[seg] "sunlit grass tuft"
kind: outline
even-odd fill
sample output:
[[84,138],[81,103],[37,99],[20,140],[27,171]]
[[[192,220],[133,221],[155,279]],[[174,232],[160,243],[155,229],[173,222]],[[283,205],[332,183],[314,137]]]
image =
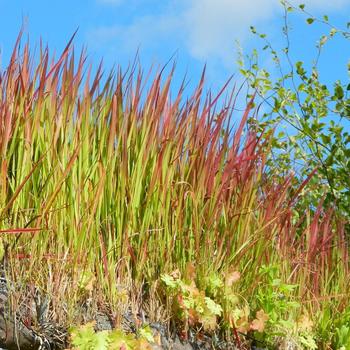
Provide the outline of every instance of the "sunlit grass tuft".
[[297,285],[291,296],[313,315],[318,315],[327,306],[340,313],[349,304],[349,258],[341,218],[335,218],[332,211],[324,211],[321,202],[313,218],[307,213],[299,213],[300,222],[295,223],[292,215],[298,192],[292,188],[292,173],[286,179],[267,177],[264,170],[269,153],[269,136],[257,134],[247,126],[247,119],[256,112],[252,99],[242,116],[234,110],[234,90],[223,106],[216,100],[228,91],[226,86],[215,99],[203,92],[204,75],[190,98],[183,96],[184,86],[173,99],[170,94],[173,71],[167,76],[156,72],[151,82],[146,83],[141,70],[103,76],[101,66],[93,76],[84,52],[77,58],[70,42],[59,59],[54,60],[47,49],[41,49],[39,61],[33,59],[28,43],[20,50],[20,39],[13,52],[9,66],[0,74],[0,225],[2,242],[10,244],[10,257],[15,278],[26,278],[50,294],[57,319],[77,320],[77,305],[94,296],[92,304],[97,308],[108,304],[113,311],[134,304],[151,303],[161,275],[178,269],[184,274],[189,263],[194,267],[196,284],[204,291],[207,287],[206,277],[213,273],[223,276],[234,268],[242,274],[236,290],[253,306],[259,291],[269,290],[269,280],[261,270],[263,266],[277,266],[277,277],[287,284]]

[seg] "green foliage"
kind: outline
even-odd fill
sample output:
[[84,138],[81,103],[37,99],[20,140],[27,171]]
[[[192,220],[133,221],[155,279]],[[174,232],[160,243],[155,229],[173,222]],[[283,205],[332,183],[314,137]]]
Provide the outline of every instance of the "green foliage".
[[155,341],[152,330],[148,324],[144,325],[138,329],[138,334],[141,339],[144,339],[150,343],[155,343]]
[[303,312],[303,307],[301,303],[295,300],[294,296],[295,289],[299,287],[296,285],[285,283],[278,277],[278,267],[271,265],[269,266],[262,266],[259,272],[261,281],[257,289],[256,302],[258,307],[263,308],[268,316],[267,320],[265,333],[260,338],[273,342],[276,337],[280,337],[288,339],[297,345],[301,349],[317,349],[317,344],[315,338],[315,331],[312,322],[307,313]]
[[335,344],[335,348],[341,350],[350,350],[350,326],[344,325],[340,326],[342,327],[336,329]]
[[[318,69],[318,61],[324,45],[337,34],[341,34],[347,41],[350,33],[331,26],[330,34],[321,36],[316,48],[317,55],[310,69],[305,68],[305,63],[301,61],[293,62],[290,56],[290,42],[288,21],[289,12],[288,8],[292,7],[293,11],[298,11],[288,1],[284,1],[285,17],[285,24],[282,30],[286,42],[286,46],[279,55],[264,35],[264,50],[269,50],[280,74],[279,79],[273,80],[268,72],[260,67],[256,49],[249,58],[250,65],[246,68],[243,57],[239,59],[240,71],[248,80],[251,87],[257,90],[262,99],[266,112],[262,119],[249,121],[259,130],[279,129],[278,133],[272,140],[273,156],[268,164],[272,172],[287,173],[292,169],[297,172],[300,184],[312,170],[317,168],[317,175],[312,178],[308,186],[309,192],[304,192],[299,204],[299,211],[303,211],[310,206],[316,208],[321,199],[325,199],[325,206],[336,205],[337,213],[348,222],[350,218],[350,179],[348,175],[350,170],[350,138],[349,129],[345,126],[350,120],[350,105],[349,86],[345,78],[343,82],[335,81],[332,87],[322,83]],[[308,17],[306,21],[309,25],[316,21],[329,26],[328,16],[322,18]],[[306,15],[305,5],[299,5],[300,11]],[[255,28],[254,33],[261,37]]]
[[332,339],[332,344],[334,349],[350,350],[350,308],[348,304],[346,308],[342,313],[331,318],[332,325],[331,330],[333,336]]
[[94,327],[94,323],[91,322],[84,325],[71,328],[70,331],[72,350],[146,350],[151,348],[148,342],[153,342],[154,340],[148,327],[144,328],[140,333],[140,338],[136,338],[132,334],[127,334],[120,330],[106,331],[101,331],[95,332]]
[[176,276],[167,274],[163,274],[161,277],[162,280],[168,288],[170,295],[174,298],[175,304],[175,310],[178,310],[179,314],[177,316],[187,324],[192,325],[200,324],[207,330],[214,330],[217,326],[217,316],[221,316],[222,312],[222,307],[213,300],[205,295],[206,294],[198,289],[193,281],[190,285],[186,283]]
[[294,292],[298,285],[294,285],[283,283],[281,279],[277,277],[278,269],[276,266],[262,266],[260,269],[259,274],[264,277],[265,281],[263,285],[258,287],[257,300],[258,306],[263,308],[269,316],[269,319],[268,323],[274,328],[293,328],[295,315],[299,313],[301,306],[299,302],[292,300]]
[[[262,266],[259,272],[261,282],[256,289],[256,294],[251,304],[244,303],[232,287],[240,277],[236,271],[226,274],[225,278],[221,278],[218,274],[213,274],[207,277],[203,283],[207,285],[206,293],[199,291],[194,282],[187,284],[181,279],[178,271],[162,275],[161,279],[167,287],[167,294],[172,300],[176,316],[185,323],[185,331],[190,326],[194,327],[198,324],[202,325],[205,330],[215,330],[219,326],[217,316],[221,321],[221,326],[227,329],[234,329],[243,334],[251,333],[255,339],[271,344],[275,343],[277,338],[290,339],[301,349],[317,349],[313,324],[307,313],[303,312],[302,304],[294,300],[296,285],[283,283],[281,279],[277,278],[278,270],[277,266]],[[251,314],[251,305],[257,311]]]
[[85,350],[93,350],[97,349],[102,350],[107,350],[110,341],[109,339],[109,335],[107,331],[95,332],[93,323],[89,323],[83,326],[73,328],[70,330],[71,338],[71,342],[74,349]]
[[190,286],[181,280],[180,276],[177,272],[170,274],[165,274],[160,277],[167,287],[167,295],[171,298],[176,316],[185,323],[185,331],[190,326],[195,327],[200,324],[207,331],[213,331],[220,327],[225,329],[238,331],[243,334],[250,332],[264,332],[265,327],[268,317],[262,309],[257,311],[254,318],[251,317],[250,307],[247,302],[242,300],[235,291],[233,285],[240,279],[240,274],[236,271],[229,271],[223,278],[218,274],[213,273],[202,282],[206,285],[206,292],[200,291],[192,280]]

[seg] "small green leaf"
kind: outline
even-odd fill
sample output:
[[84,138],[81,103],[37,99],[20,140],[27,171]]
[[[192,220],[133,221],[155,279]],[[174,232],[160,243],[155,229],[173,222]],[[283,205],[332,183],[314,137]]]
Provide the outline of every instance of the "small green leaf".
[[175,279],[171,276],[167,274],[163,274],[162,276],[161,274],[161,279],[166,285],[167,286],[173,289],[177,287]]
[[305,6],[305,4],[300,4],[299,7],[301,10],[304,10]]
[[125,334],[123,331],[119,330],[114,330],[114,331],[110,333],[109,337],[110,339],[109,350],[118,350],[122,349],[127,350],[138,349],[137,346],[137,342],[133,335],[129,334]]
[[338,31],[334,28],[332,28],[330,32],[330,37],[333,37],[337,32]]
[[338,85],[335,88],[335,96],[339,99],[343,99],[344,95],[344,92],[342,86]]
[[273,279],[271,285],[275,287],[282,285],[281,284],[281,279]]
[[205,297],[205,302],[208,309],[213,315],[217,315],[220,316],[222,312],[223,311],[221,306],[213,301],[213,300],[207,297]]
[[318,348],[316,343],[314,339],[311,335],[304,335],[299,338],[301,343],[305,346],[305,348],[312,350],[314,350]]
[[143,338],[149,342],[149,343],[153,343],[155,341],[154,339],[152,330],[149,325],[144,325],[146,326],[141,327],[138,332],[141,338]]
[[316,20],[313,18],[307,18],[306,22],[309,24],[311,24]]
[[296,309],[300,307],[300,303],[299,303],[295,301],[289,301],[285,304],[289,307],[287,308],[294,308]]
[[81,350],[89,350],[93,348],[95,341],[95,337],[94,324],[95,323],[91,322],[84,325],[77,327],[71,328],[70,331],[72,341],[71,341],[73,346],[80,349]]
[[108,331],[104,330],[106,331],[100,331],[96,333],[95,332],[94,343],[94,349],[99,350],[107,350],[108,348],[109,342],[109,337],[108,339],[109,334]]
[[328,38],[326,35],[323,35],[320,40],[320,45],[322,46],[327,42]]

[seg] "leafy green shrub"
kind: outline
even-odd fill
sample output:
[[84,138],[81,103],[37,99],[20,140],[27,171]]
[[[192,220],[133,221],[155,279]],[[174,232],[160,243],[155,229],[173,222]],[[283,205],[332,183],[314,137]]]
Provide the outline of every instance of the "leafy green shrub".
[[207,331],[213,331],[218,329],[221,322],[221,327],[229,330],[246,334],[250,331],[257,332],[263,332],[268,317],[262,309],[256,312],[256,317],[252,320],[250,312],[250,308],[247,302],[243,302],[241,298],[237,295],[232,287],[235,282],[240,278],[240,274],[236,271],[231,271],[222,278],[217,274],[211,274],[204,282],[207,286],[206,291],[200,291],[194,281],[196,276],[192,276],[191,282],[186,282],[180,278],[179,271],[175,271],[170,274],[163,274],[161,278],[167,288],[168,293],[167,296],[170,297],[176,317],[185,323],[185,332],[190,327],[202,326]]
[[316,340],[314,326],[312,321],[300,302],[294,300],[295,290],[298,286],[283,282],[278,276],[278,268],[272,265],[270,266],[262,266],[259,273],[263,281],[258,287],[256,298],[256,302],[259,307],[263,308],[268,316],[265,332],[262,339],[273,341],[277,338],[288,339],[297,347],[303,349],[317,349],[317,345]]
[[84,325],[71,328],[70,330],[71,346],[72,344],[71,350],[143,350],[152,349],[147,340],[153,341],[152,333],[145,328],[142,333],[144,336],[138,339],[133,335],[127,334],[120,330],[106,331],[101,331],[95,332],[94,327],[94,323],[91,322]]
[[222,307],[209,297],[207,297],[203,291],[199,291],[194,282],[188,284],[183,281],[174,272],[171,274],[164,274],[160,277],[167,287],[170,293],[170,296],[174,298],[175,304],[175,311],[178,311],[178,317],[186,323],[186,328],[191,325],[201,324],[205,330],[214,330],[217,326],[217,317],[222,315]]
[[[328,42],[338,36],[342,36],[347,43],[350,38],[349,26],[343,30],[332,25],[329,21],[328,16],[318,18],[307,12],[305,5],[295,6],[288,1],[281,1],[284,8],[284,24],[280,34],[284,37],[285,45],[281,51],[277,50],[269,40],[266,34],[259,33],[255,28],[251,27],[252,32],[261,38],[264,43],[263,51],[268,51],[276,65],[278,79],[273,79],[274,73],[261,68],[257,49],[248,59],[248,64],[245,64],[243,55],[239,60],[240,71],[247,80],[250,86],[261,98],[265,113],[259,120],[253,118],[249,121],[259,130],[270,131],[277,128],[278,132],[271,140],[273,156],[268,163],[271,171],[279,174],[288,173],[292,168],[298,175],[295,182],[299,184],[316,168],[317,172],[310,180],[307,187],[299,200],[296,215],[311,207],[315,209],[320,201],[324,199],[324,206],[335,206],[338,215],[345,221],[348,235],[350,235],[350,182],[348,174],[350,167],[350,135],[348,126],[350,119],[350,86],[347,80],[334,82],[328,85],[323,82],[318,69],[321,54]],[[310,26],[314,23],[322,24],[327,32],[321,36],[316,46],[315,57],[308,70],[308,62],[294,61],[291,56],[292,44],[290,34],[289,18],[293,12],[306,16],[306,21]]]

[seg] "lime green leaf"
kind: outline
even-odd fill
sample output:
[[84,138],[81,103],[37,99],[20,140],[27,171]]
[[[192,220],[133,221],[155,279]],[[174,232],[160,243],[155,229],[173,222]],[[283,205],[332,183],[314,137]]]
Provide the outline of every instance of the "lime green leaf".
[[343,99],[344,95],[344,92],[342,86],[338,85],[335,88],[335,96],[339,99]]
[[162,276],[161,274],[161,279],[166,285],[167,286],[173,289],[175,289],[177,286],[176,280],[171,276],[167,274],[163,274]]
[[140,337],[145,339],[149,342],[152,343],[154,342],[154,338],[152,330],[149,325],[144,325],[146,326],[141,327],[138,332]]
[[316,343],[314,339],[311,335],[304,335],[299,338],[301,343],[301,344],[305,346],[305,348],[309,349],[314,350],[318,348]]
[[94,343],[95,332],[94,329],[94,322],[91,322],[84,325],[78,327],[74,327],[70,329],[71,341],[72,345],[80,350],[92,350]]
[[208,309],[212,314],[220,316],[222,312],[223,311],[221,306],[213,301],[213,300],[207,297],[205,297],[205,302]]
[[109,341],[109,332],[105,330],[106,331],[100,331],[95,333],[94,338],[94,349],[97,350],[106,350],[110,347],[108,347]]
[[121,350],[119,349],[128,350],[132,350],[137,349],[137,340],[132,335],[126,334],[123,331],[119,330],[114,330],[109,336],[110,340],[109,349],[107,350]]

